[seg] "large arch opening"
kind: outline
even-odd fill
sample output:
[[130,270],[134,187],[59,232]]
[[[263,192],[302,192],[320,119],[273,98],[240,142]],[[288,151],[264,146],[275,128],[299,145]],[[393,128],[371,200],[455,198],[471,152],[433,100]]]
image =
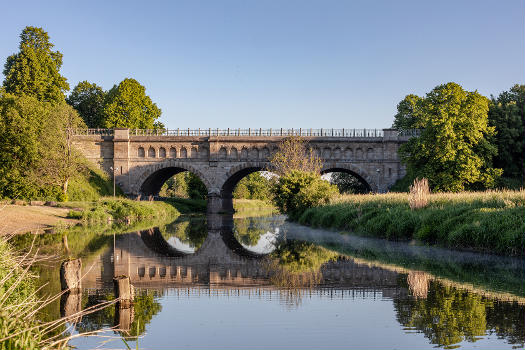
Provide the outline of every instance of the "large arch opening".
[[142,184],[140,190],[141,195],[146,196],[158,196],[165,197],[186,198],[206,200],[208,192],[207,187],[197,174],[181,167],[169,166],[158,170],[149,175]]
[[235,211],[233,201],[236,200],[250,200],[271,201],[270,184],[271,179],[274,175],[261,166],[248,166],[237,171],[230,175],[221,188],[222,208],[221,212],[232,213]]
[[356,172],[348,169],[342,168],[330,168],[324,169],[321,173],[326,180],[338,187],[340,193],[345,194],[363,194],[368,193],[373,191],[373,189],[369,182],[362,176]]

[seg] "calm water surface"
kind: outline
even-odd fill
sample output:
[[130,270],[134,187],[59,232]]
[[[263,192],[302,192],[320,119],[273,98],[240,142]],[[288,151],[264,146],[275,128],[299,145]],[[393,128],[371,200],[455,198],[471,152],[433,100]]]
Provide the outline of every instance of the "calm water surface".
[[[120,309],[113,305],[103,310],[84,316],[64,331],[77,336],[69,344],[78,349],[111,348],[135,348],[137,340],[139,349],[261,349],[294,348],[298,349],[343,348],[392,349],[458,348],[499,349],[524,348],[525,334],[525,265],[523,260],[452,251],[345,235],[329,231],[312,229],[286,222],[282,216],[234,219],[230,217],[182,217],[170,224],[126,233],[74,230],[67,235],[66,247],[70,255],[82,255],[84,277],[82,294],[68,296],[46,308],[43,318],[52,318],[73,313],[112,298],[112,280],[114,276],[129,275],[136,289],[136,302],[132,308]],[[58,264],[41,267],[42,280],[48,282],[45,291],[51,293],[59,291]],[[81,334],[106,328],[101,337],[88,337]],[[64,242],[55,242],[55,250],[64,249]]]

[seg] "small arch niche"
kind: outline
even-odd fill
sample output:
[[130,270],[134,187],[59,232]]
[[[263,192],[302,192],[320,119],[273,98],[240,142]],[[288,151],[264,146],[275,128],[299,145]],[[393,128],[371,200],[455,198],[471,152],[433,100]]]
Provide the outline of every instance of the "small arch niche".
[[177,156],[177,152],[176,148],[172,148],[174,147],[170,148],[170,154],[169,152],[170,158],[176,158]]
[[183,147],[182,149],[181,147],[180,154],[180,158],[187,158],[187,151],[185,147]]
[[148,150],[148,157],[151,158],[155,158],[156,156],[156,152],[154,148],[152,147],[151,146]]
[[143,147],[139,147],[138,150],[137,155],[139,156],[137,157],[144,158],[145,156],[145,149]]
[[227,151],[225,147],[221,147],[218,154],[219,159],[226,159],[227,157]]
[[166,158],[166,149],[162,147],[159,150],[159,157],[162,158]]

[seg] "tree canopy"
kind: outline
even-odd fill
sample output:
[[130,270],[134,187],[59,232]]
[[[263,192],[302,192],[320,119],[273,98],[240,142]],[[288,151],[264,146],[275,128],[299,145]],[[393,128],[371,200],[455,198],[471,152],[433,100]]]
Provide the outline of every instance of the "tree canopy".
[[413,138],[407,143],[400,147],[400,156],[407,165],[407,172],[414,177],[427,178],[432,189],[436,191],[461,191],[465,189],[494,187],[497,178],[501,175],[502,171],[492,167],[492,158],[497,152],[497,148],[488,141],[495,135],[495,128],[488,123],[488,116],[489,100],[477,92],[466,91],[459,85],[455,83],[448,83],[436,87],[424,97],[409,95],[399,103],[394,125],[401,130],[417,128],[422,130],[421,137]]
[[19,47],[20,51],[8,57],[5,64],[3,73],[5,77],[3,84],[6,92],[19,96],[24,95],[30,96],[44,102],[58,103],[64,100],[64,94],[69,88],[66,78],[60,75],[59,71],[62,64],[62,54],[58,51],[52,51],[53,45],[49,40],[49,35],[41,28],[27,26],[22,32],[20,36],[21,41]]
[[101,87],[94,83],[91,83],[87,81],[82,81],[77,84],[70,95],[68,96],[67,101],[72,107],[76,109],[84,121],[88,128],[102,128],[104,120],[104,105],[106,93]]
[[137,80],[130,78],[126,78],[118,85],[109,90],[107,94],[107,101],[104,108],[104,126],[107,128],[117,128],[122,127],[127,128],[148,129],[161,128],[165,127],[161,123],[157,121],[161,114],[161,110],[152,101],[150,97],[146,95],[145,88]]
[[488,116],[490,125],[496,128],[497,133],[494,138],[494,142],[498,150],[498,154],[494,159],[494,165],[503,169],[503,176],[513,178],[520,179],[522,187],[525,180],[525,85],[515,85],[508,91],[503,92],[496,98],[492,96]]

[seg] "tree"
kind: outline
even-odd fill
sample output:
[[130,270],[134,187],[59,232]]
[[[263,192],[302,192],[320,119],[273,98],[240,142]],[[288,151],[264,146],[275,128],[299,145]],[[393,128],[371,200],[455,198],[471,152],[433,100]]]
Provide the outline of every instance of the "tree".
[[490,125],[496,128],[497,133],[494,139],[495,144],[498,150],[498,154],[494,159],[494,165],[503,169],[503,176],[520,180],[522,187],[525,180],[525,85],[514,85],[511,89],[500,94],[497,98],[491,97],[491,102],[488,115]]
[[5,79],[3,83],[6,92],[16,95],[26,95],[34,97],[40,101],[54,103],[58,103],[64,100],[64,92],[70,89],[65,77],[61,76],[59,72],[62,62],[62,54],[58,51],[51,51],[54,45],[49,42],[49,36],[42,28],[32,27],[26,27],[22,32],[20,36],[21,40],[19,47],[19,52],[8,57],[3,72]]
[[77,84],[67,99],[67,103],[77,110],[77,111],[84,121],[88,128],[103,128],[104,112],[104,103],[106,95],[105,91],[99,86],[94,83],[91,83],[87,81],[82,81]]
[[408,143],[401,146],[399,151],[402,160],[407,166],[407,173],[414,177],[427,178],[433,191],[461,191],[465,189],[490,188],[495,186],[496,179],[502,174],[501,169],[492,168],[492,158],[498,151],[489,141],[495,134],[494,127],[489,126],[487,117],[489,100],[477,92],[467,92],[460,85],[453,83],[447,83],[436,87],[423,98],[412,95],[408,95],[398,106],[398,113],[393,124],[401,130],[417,128],[423,130],[420,137],[410,139]]
[[83,123],[75,111],[64,103],[55,105],[38,101],[35,97],[25,96],[16,96],[9,94],[0,94],[0,134],[2,138],[0,145],[0,196],[11,198],[47,198],[64,199],[69,180],[81,167],[78,154],[72,149],[70,132],[71,128],[82,127]]
[[271,155],[269,160],[272,165],[272,170],[278,175],[284,175],[294,170],[316,173],[320,173],[322,166],[322,160],[314,153],[313,149],[307,147],[307,142],[301,137],[292,136],[284,139],[279,145],[278,151]]
[[233,194],[234,198],[253,199],[263,200],[267,200],[271,199],[271,186],[270,179],[262,175],[261,176],[261,172],[254,172],[240,180],[236,187]]
[[104,109],[104,121],[103,125],[107,128],[121,128],[146,129],[163,128],[162,124],[156,120],[160,117],[161,111],[145,92],[145,87],[134,79],[126,78],[118,86],[114,86],[107,94],[106,103]]
[[356,177],[351,174],[343,172],[333,172],[330,179],[330,183],[336,185],[340,193],[358,194],[362,194],[370,192],[370,188]]

